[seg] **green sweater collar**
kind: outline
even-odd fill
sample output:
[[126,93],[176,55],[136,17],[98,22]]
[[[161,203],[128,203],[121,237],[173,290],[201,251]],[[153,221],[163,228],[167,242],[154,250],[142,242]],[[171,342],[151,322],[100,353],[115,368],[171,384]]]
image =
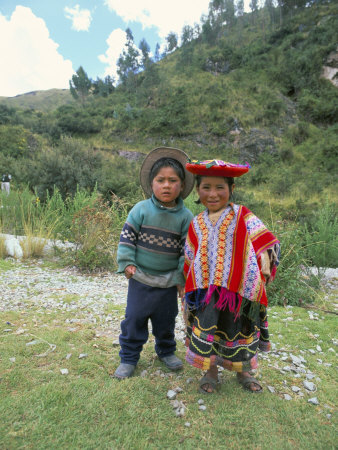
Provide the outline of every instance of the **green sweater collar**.
[[169,212],[176,212],[180,210],[185,206],[181,197],[179,197],[176,199],[177,203],[176,206],[172,207],[173,208],[168,208],[162,205],[157,199],[153,193],[151,199],[151,200],[154,204],[154,205],[158,207],[159,209],[168,211]]

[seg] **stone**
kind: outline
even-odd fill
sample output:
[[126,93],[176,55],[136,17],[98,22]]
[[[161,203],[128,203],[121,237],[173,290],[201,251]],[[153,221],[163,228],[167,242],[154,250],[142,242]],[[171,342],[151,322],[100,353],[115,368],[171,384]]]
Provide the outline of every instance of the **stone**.
[[173,390],[177,393],[179,393],[183,392],[183,389],[181,387],[177,387]]
[[78,358],[80,359],[84,359],[84,358],[88,357],[88,354],[84,353],[81,353]]
[[275,388],[271,386],[268,385],[267,388],[268,389],[270,393],[275,393]]
[[191,384],[193,382],[193,378],[188,378],[186,381],[187,384]]
[[318,401],[317,397],[313,397],[313,398],[308,399],[308,403],[310,403],[314,405],[319,405],[319,401]]
[[62,369],[60,369],[61,374],[64,375],[68,375],[69,373],[68,369],[64,368]]
[[204,411],[207,409],[205,405],[201,404],[203,405],[199,405],[199,410]]
[[143,370],[140,375],[142,378],[146,377],[148,373],[147,370]]
[[320,351],[321,353],[322,349],[320,345],[317,345],[316,348],[319,353]]
[[204,404],[204,400],[203,399],[199,399],[197,403],[200,405]]
[[27,343],[26,342],[26,346],[30,346],[38,344],[40,341],[36,339],[34,340]]
[[15,357],[11,357],[10,359],[9,357],[10,362],[14,363],[16,360],[16,358]]
[[172,400],[176,398],[177,394],[178,393],[173,390],[169,390],[167,393],[167,398],[170,400]]
[[316,389],[316,387],[314,383],[312,382],[310,382],[306,380],[303,383],[304,387],[309,391],[315,391]]
[[65,358],[67,360],[69,360],[71,358],[72,354],[70,353],[68,353]]
[[297,386],[292,386],[291,388],[293,392],[298,393],[300,390],[301,389]]
[[293,399],[292,398],[292,397],[288,394],[284,394],[284,399],[288,401]]
[[191,425],[190,422],[185,422],[185,426],[188,427],[192,426]]

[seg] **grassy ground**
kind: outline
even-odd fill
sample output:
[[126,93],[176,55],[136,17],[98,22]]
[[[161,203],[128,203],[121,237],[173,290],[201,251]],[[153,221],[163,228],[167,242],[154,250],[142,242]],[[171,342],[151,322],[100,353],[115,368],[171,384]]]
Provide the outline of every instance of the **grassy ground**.
[[[234,374],[222,371],[220,388],[216,394],[209,396],[197,393],[197,382],[201,375],[200,371],[187,366],[178,374],[169,373],[154,356],[152,340],[145,346],[135,377],[120,382],[110,377],[119,362],[117,346],[113,346],[110,338],[97,336],[95,324],[71,324],[65,320],[72,318],[71,313],[57,313],[50,311],[43,314],[33,309],[20,312],[0,312],[0,449],[25,449],[64,448],[99,449],[220,448],[264,449],[319,448],[334,449],[337,442],[336,430],[337,420],[335,402],[337,397],[336,368],[336,315],[315,310],[317,320],[311,320],[307,309],[274,307],[270,311],[270,329],[277,353],[261,359],[259,376],[265,390],[262,395],[252,395],[238,385]],[[304,374],[297,378],[295,373],[280,370],[291,364],[290,353],[305,358],[305,370],[313,372],[317,391],[309,394],[303,387]],[[185,417],[175,417],[173,408],[166,396],[168,390],[180,387],[183,391],[177,394],[177,398],[186,405]],[[207,410],[199,411],[197,401],[202,397]],[[304,394],[303,398],[292,391],[291,386],[298,386]],[[319,405],[313,405],[307,402],[310,397],[318,397]],[[184,346],[179,342],[178,356],[184,357]],[[293,399],[286,401],[283,394],[289,394]],[[68,369],[68,375],[61,375],[61,369]],[[268,385],[275,389],[275,393],[269,392]],[[88,356],[79,358],[80,353]]]

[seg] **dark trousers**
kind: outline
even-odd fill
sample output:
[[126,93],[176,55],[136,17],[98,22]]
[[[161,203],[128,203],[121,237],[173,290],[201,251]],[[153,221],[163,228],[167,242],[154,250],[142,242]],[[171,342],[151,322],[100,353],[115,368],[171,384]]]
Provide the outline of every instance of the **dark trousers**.
[[152,332],[155,337],[155,350],[159,357],[164,357],[172,354],[176,351],[175,332],[175,319],[178,313],[177,290],[176,286],[168,288],[158,288],[149,286],[132,279],[129,280],[127,303],[125,318],[121,323],[121,332],[119,339],[121,348],[120,353],[121,362],[136,365],[139,359],[144,344],[147,342],[149,334],[148,327],[148,321],[150,318],[152,325]]

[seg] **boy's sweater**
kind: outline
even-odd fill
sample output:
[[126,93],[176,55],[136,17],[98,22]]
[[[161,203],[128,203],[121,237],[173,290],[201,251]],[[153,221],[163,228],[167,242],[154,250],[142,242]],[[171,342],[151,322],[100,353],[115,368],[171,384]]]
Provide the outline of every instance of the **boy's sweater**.
[[123,272],[128,265],[134,265],[144,273],[152,275],[159,276],[171,273],[172,285],[177,284],[184,285],[183,269],[184,261],[184,247],[185,239],[193,214],[185,207],[182,199],[178,197],[176,206],[172,208],[167,208],[160,204],[153,195],[151,198],[140,202],[135,205],[130,212],[121,233],[117,254],[118,266],[118,272]]

